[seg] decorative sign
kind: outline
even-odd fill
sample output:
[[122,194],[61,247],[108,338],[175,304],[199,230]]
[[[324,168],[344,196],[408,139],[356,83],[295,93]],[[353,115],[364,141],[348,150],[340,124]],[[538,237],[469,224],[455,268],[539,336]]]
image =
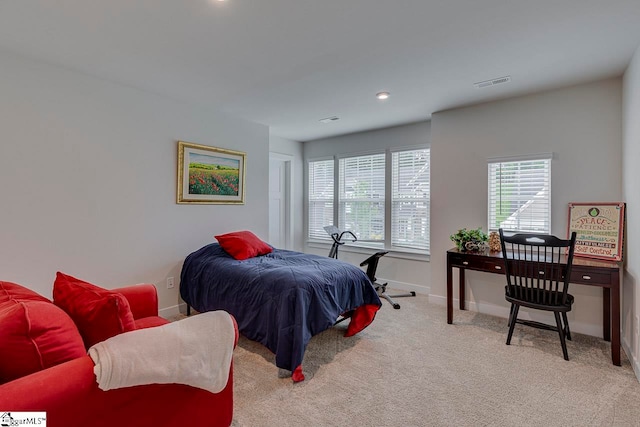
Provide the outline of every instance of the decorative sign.
[[574,255],[600,259],[622,261],[623,244],[624,222],[625,216],[624,211],[625,203],[569,203],[569,219],[568,223],[569,237],[574,230],[576,234],[576,243]]

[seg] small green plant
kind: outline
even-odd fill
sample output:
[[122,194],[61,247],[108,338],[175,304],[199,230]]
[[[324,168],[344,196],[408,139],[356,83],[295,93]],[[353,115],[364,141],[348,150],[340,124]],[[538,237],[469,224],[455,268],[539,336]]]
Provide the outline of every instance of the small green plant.
[[460,229],[454,234],[450,235],[450,239],[454,242],[459,250],[478,250],[483,248],[486,241],[488,241],[488,235],[483,232],[481,227],[476,229],[468,230],[465,228]]

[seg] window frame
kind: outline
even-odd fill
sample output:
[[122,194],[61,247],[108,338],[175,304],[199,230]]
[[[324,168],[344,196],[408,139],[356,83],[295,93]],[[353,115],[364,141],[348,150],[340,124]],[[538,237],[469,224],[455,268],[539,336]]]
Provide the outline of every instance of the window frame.
[[[388,214],[389,222],[388,227],[389,231],[388,242],[388,246],[390,249],[408,252],[426,253],[430,255],[430,228],[431,220],[430,216],[431,212],[431,148],[428,144],[427,146],[411,147],[406,147],[390,150],[387,157],[389,169],[388,184],[389,189],[388,193],[389,195]],[[419,151],[426,150],[428,157],[427,163],[428,173],[428,184],[426,204],[427,214],[426,222],[427,236],[424,249],[422,246],[418,248],[407,245],[394,244],[393,233],[393,204],[398,198],[394,192],[392,187],[394,182],[394,171],[393,156],[398,153]],[[415,198],[414,201],[420,200]]]
[[428,260],[430,256],[430,218],[431,206],[430,189],[427,201],[429,212],[427,231],[427,249],[425,250],[401,246],[394,246],[391,241],[391,233],[392,199],[391,195],[392,187],[392,153],[419,150],[428,150],[429,156],[429,189],[431,185],[430,167],[431,161],[431,144],[425,144],[387,148],[383,150],[373,150],[339,154],[332,156],[316,157],[307,159],[305,175],[306,185],[305,204],[306,208],[305,223],[306,244],[310,247],[317,248],[326,248],[331,241],[329,235],[324,238],[311,238],[310,233],[310,188],[312,184],[310,177],[310,163],[332,159],[334,163],[334,183],[333,224],[339,227],[340,202],[339,197],[340,185],[339,181],[340,167],[340,160],[350,158],[363,156],[385,154],[385,192],[384,215],[384,239],[379,242],[358,241],[353,243],[347,241],[348,245],[341,246],[341,251],[363,253],[370,253],[371,249],[376,249],[389,251],[388,256],[417,260]]
[[[487,162],[487,181],[488,185],[487,194],[487,231],[497,231],[500,227],[495,225],[492,219],[492,208],[494,201],[492,191],[494,184],[492,177],[492,165],[498,164],[517,163],[524,163],[534,161],[547,161],[547,175],[543,178],[548,182],[547,194],[545,199],[547,208],[545,215],[544,222],[547,226],[546,229],[539,230],[532,227],[526,228],[506,228],[504,229],[513,232],[551,234],[552,226],[551,222],[552,206],[552,175],[553,153],[541,153],[537,154],[517,156],[488,158]],[[495,203],[499,203],[496,199]],[[515,212],[510,215],[515,215]]]
[[311,197],[311,188],[312,184],[311,177],[311,164],[321,162],[331,161],[333,169],[333,180],[332,205],[332,224],[325,224],[330,225],[337,224],[335,204],[336,197],[335,196],[337,175],[336,174],[336,165],[334,156],[323,157],[310,159],[307,162],[306,179],[307,181],[305,199],[306,197],[306,216],[305,220],[307,241],[313,241],[330,242],[331,238],[328,234],[324,235],[321,232],[318,237],[311,237],[311,225],[310,220],[311,210],[311,206],[314,201]]
[[[342,228],[343,224],[340,223],[343,206],[342,205],[348,203],[348,201],[366,203],[374,203],[378,200],[383,202],[382,213],[382,239],[370,239],[358,238],[359,245],[383,249],[386,245],[387,225],[387,195],[388,191],[387,180],[387,152],[376,152],[360,153],[351,155],[337,156],[336,163],[338,170],[336,174],[337,179],[335,183],[334,198],[334,209],[336,221],[336,226],[342,230],[349,230],[346,228]],[[378,199],[365,197],[356,199],[342,198],[345,183],[341,180],[344,167],[341,163],[347,160],[375,156],[382,156],[383,178],[383,189],[382,198]]]

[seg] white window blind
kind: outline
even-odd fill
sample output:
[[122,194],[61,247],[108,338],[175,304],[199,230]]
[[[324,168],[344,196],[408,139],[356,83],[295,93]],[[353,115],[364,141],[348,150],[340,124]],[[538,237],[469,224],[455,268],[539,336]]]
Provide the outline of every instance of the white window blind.
[[342,158],[339,162],[339,229],[352,231],[361,242],[384,242],[385,188],[385,153],[379,154]]
[[327,240],[331,238],[329,236],[322,227],[329,225],[333,225],[334,197],[334,159],[329,160],[313,161],[309,163],[309,199],[308,214],[309,212],[308,235],[309,239],[316,239]]
[[391,230],[391,247],[400,247],[428,251],[429,245],[430,159],[430,149],[419,149],[415,150],[396,152],[392,153]]
[[489,230],[496,230],[500,228],[516,231],[544,233],[550,234],[551,200],[550,196],[551,166],[551,157],[544,158],[508,161],[490,161],[488,165],[488,199]]

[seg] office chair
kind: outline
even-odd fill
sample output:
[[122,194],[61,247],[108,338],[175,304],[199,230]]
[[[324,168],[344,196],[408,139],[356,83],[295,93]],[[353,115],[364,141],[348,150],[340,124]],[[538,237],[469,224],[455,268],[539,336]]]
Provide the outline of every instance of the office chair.
[[[517,323],[558,332],[565,360],[569,360],[565,339],[572,340],[566,313],[571,310],[574,298],[568,291],[576,238],[576,232],[572,233],[570,239],[564,240],[551,235],[529,234],[516,234],[506,237],[501,228],[499,231],[507,282],[505,289],[505,299],[512,304],[508,321],[509,329],[506,345],[510,344],[516,322]],[[518,313],[521,306],[546,311],[553,311],[556,322],[556,327],[533,321],[518,320]]]

